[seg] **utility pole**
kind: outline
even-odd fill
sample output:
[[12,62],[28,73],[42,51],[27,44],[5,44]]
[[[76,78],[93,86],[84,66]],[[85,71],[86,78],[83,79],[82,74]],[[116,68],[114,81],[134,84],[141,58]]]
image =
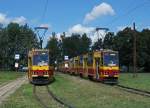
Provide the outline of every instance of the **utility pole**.
[[135,22],[133,24],[133,32],[134,30],[133,39],[133,77],[137,77],[137,66],[136,68],[137,64],[137,57],[136,46],[136,42],[137,38],[136,35]]

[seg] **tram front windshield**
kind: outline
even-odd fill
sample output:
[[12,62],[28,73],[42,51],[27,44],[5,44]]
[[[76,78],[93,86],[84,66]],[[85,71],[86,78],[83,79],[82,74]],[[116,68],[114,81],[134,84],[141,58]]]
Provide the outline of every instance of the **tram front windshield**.
[[33,56],[33,65],[41,66],[45,66],[49,64],[49,58],[48,53],[43,53],[45,52],[41,53],[38,53]]
[[119,65],[118,54],[119,53],[104,53],[103,58],[103,62],[105,66],[118,66]]

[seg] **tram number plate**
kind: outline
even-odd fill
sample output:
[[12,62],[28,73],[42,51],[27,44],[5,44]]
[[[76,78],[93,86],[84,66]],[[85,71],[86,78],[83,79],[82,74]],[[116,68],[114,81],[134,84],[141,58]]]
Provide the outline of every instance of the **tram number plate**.
[[39,72],[38,75],[41,76],[43,75],[43,72]]

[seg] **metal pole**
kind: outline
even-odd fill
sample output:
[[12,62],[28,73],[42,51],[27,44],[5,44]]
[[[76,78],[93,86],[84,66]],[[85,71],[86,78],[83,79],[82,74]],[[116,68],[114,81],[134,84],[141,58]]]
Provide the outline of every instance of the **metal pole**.
[[133,77],[137,77],[137,66],[136,68],[137,63],[137,59],[136,56],[137,56],[136,52],[137,54],[136,49],[136,39],[137,41],[136,36],[135,21],[133,24],[133,28],[134,32],[133,37],[134,41],[133,42],[133,70],[134,74],[133,72]]
[[[96,30],[98,37],[98,41],[100,41],[99,38],[100,40],[99,35],[99,30],[104,30],[106,32],[110,29],[107,28],[96,28]],[[102,39],[102,48],[104,48],[103,41]],[[105,35],[104,37],[101,33],[100,35],[101,35],[104,40]],[[99,48],[101,47],[99,46],[98,46]]]
[[43,40],[42,37],[39,37],[40,41],[40,48],[42,49]]
[[[96,29],[97,34],[98,38],[98,43],[100,41],[99,30],[100,29]],[[99,50],[101,46],[99,45],[101,44],[98,44],[98,48]]]
[[[37,34],[39,38],[40,42],[40,47],[42,50],[43,39],[47,30],[48,30],[48,27],[36,27],[34,28],[37,32]],[[42,34],[40,37],[39,30],[40,30],[44,30],[43,36]]]

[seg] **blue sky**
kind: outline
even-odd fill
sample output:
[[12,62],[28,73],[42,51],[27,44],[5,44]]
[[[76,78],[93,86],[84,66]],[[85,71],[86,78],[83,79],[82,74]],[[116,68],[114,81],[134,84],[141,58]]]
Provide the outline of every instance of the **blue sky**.
[[22,24],[26,22],[32,27],[38,26],[42,24],[47,24],[50,28],[48,33],[51,33],[53,31],[57,33],[68,32],[86,32],[84,31],[90,32],[91,29],[97,27],[106,27],[115,32],[125,27],[126,26],[131,26],[133,22],[136,22],[137,28],[140,30],[144,28],[150,27],[150,14],[149,16],[150,8],[150,0],[50,0],[48,1],[47,10],[44,19],[41,19],[42,16],[44,11],[44,7],[46,2],[46,0],[0,0],[0,23],[2,23],[7,24],[7,23],[12,21],[17,22]]

